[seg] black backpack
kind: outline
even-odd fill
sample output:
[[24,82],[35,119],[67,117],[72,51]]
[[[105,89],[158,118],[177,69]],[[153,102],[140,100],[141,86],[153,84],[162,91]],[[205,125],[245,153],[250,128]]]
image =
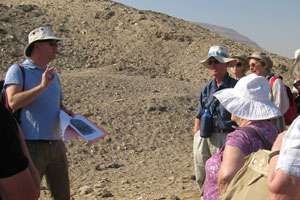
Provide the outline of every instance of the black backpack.
[[[8,103],[7,95],[6,94],[6,90],[4,86],[4,84],[5,80],[0,80],[0,100],[1,104],[5,106],[9,111],[13,113],[13,115],[18,122],[20,123],[20,116],[21,108],[13,112]],[[22,91],[24,91],[25,85],[25,72],[23,67],[19,64],[18,65],[18,66],[20,69],[22,73],[23,83]]]

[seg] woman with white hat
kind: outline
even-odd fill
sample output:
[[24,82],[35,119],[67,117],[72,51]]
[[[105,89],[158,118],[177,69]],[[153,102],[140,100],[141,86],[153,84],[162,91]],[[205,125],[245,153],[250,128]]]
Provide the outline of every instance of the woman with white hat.
[[[281,113],[275,104],[270,101],[269,98],[270,85],[267,79],[261,76],[257,76],[256,74],[251,74],[240,79],[234,88],[223,89],[214,94],[214,95],[219,101],[232,115],[232,120],[235,120],[240,127],[247,127],[253,130],[253,129],[261,135],[272,145],[277,136],[278,132],[275,126],[268,120],[282,115]],[[205,164],[206,176],[203,197],[210,200],[218,199],[219,195],[224,193],[228,185],[236,173],[243,165],[245,161],[244,157],[260,149],[265,149],[266,145],[254,135],[250,134],[246,131],[237,129],[227,135],[225,147],[215,154]]]

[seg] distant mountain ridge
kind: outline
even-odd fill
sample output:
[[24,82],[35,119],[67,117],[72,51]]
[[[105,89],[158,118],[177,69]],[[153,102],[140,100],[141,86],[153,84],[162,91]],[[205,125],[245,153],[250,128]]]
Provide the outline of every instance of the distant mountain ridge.
[[212,32],[220,35],[231,39],[241,43],[256,47],[257,48],[263,49],[256,43],[245,36],[241,34],[230,28],[222,27],[216,25],[204,23],[197,22],[195,23],[199,25],[202,27],[211,31]]

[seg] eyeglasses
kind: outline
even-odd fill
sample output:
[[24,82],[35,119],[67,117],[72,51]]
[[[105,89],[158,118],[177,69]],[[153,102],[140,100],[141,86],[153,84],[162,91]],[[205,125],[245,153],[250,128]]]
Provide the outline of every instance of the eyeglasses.
[[210,66],[214,64],[219,64],[220,62],[219,61],[215,59],[216,60],[211,61],[213,60],[210,60],[206,63]]
[[299,80],[292,85],[295,87],[299,87],[300,85],[300,80]]
[[237,67],[241,67],[243,64],[240,62],[238,62],[238,64],[237,62],[235,66]]

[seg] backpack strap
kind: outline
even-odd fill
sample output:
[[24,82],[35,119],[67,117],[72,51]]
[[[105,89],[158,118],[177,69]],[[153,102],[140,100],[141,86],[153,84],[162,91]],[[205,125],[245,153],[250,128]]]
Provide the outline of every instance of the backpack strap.
[[274,85],[275,80],[279,78],[280,77],[274,76],[269,79],[271,90],[272,92],[273,83]]
[[18,64],[18,66],[20,69],[22,73],[23,82],[23,86],[22,91],[24,91],[25,85],[25,74],[24,67],[22,65]]
[[[22,91],[24,91],[25,87],[25,71],[23,66],[19,64],[18,65],[18,66],[20,69],[22,73],[23,83]],[[8,102],[8,98],[6,94],[6,91],[4,90],[5,95],[3,96],[6,96],[2,98],[5,98],[5,104],[7,109],[12,112],[12,110],[9,105]],[[20,120],[18,118],[20,114],[22,108],[18,109],[18,110],[14,112],[14,116],[16,117],[18,122],[20,122]],[[5,89],[4,87],[3,89]]]
[[254,136],[260,140],[261,140],[267,150],[271,150],[272,146],[266,138],[255,129],[251,127],[235,127],[236,130],[241,130],[245,131],[245,132],[250,134]]

